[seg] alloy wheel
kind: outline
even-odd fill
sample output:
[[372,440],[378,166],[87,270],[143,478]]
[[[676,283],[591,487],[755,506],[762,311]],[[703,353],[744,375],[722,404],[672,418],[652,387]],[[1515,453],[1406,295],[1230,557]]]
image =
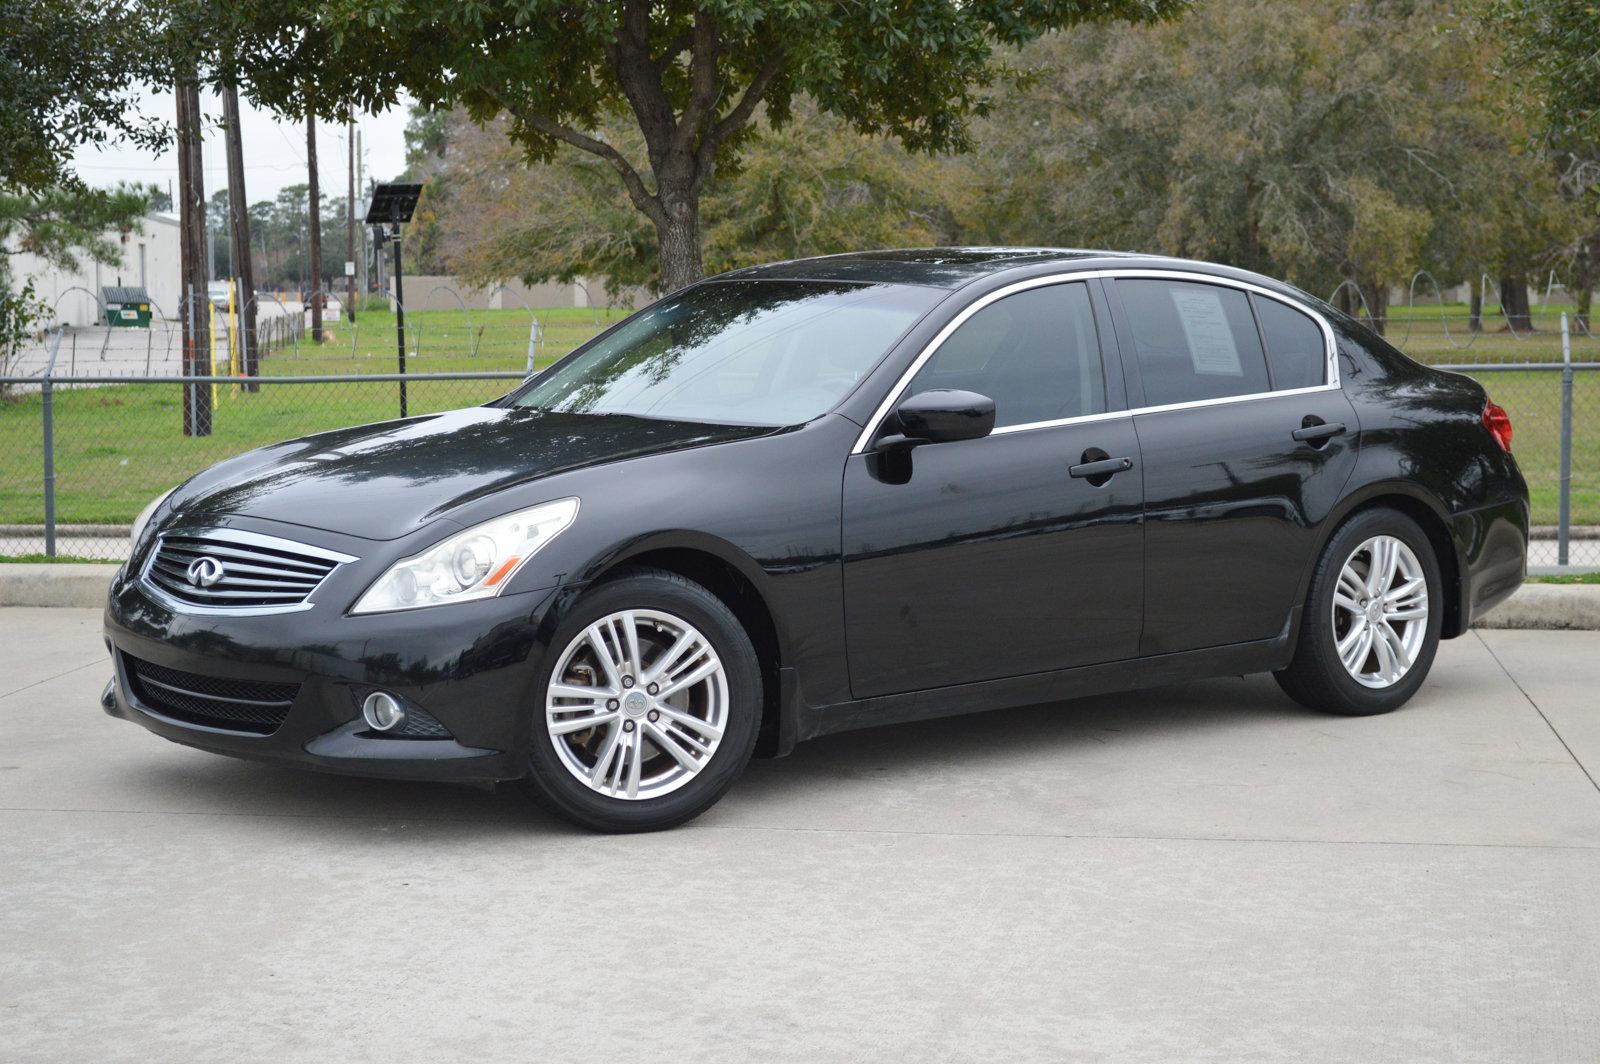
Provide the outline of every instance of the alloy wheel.
[[653,799],[679,789],[701,772],[715,754],[728,723],[729,699],[727,673],[712,643],[685,620],[662,611],[641,609],[614,612],[590,624],[565,647],[550,678],[545,709],[547,732],[564,767],[588,789],[608,797],[629,800]]
[[1378,535],[1364,541],[1350,554],[1340,571],[1331,607],[1336,652],[1350,677],[1368,688],[1382,689],[1396,684],[1408,673],[1425,643],[1429,608],[1426,574],[1414,551],[1396,536]]

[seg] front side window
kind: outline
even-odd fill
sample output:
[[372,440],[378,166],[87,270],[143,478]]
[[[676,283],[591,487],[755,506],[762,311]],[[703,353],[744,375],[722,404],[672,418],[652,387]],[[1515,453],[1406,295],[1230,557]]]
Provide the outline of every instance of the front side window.
[[700,283],[643,311],[510,399],[514,407],[578,413],[623,414],[663,419],[775,426],[801,424],[830,410],[873,368],[918,318],[946,293],[929,288],[836,282],[753,280]]
[[1133,345],[1144,389],[1146,405],[1155,406],[1262,393],[1270,390],[1266,361],[1246,292],[1217,285],[1154,279],[1122,279],[1116,284],[1132,334]]
[[948,388],[975,392],[995,400],[997,428],[1105,412],[1106,406],[1104,375],[1093,314],[1085,284],[1069,283],[1031,289],[1000,299],[976,312],[950,335],[916,374],[905,394]]
[[1311,387],[1325,383],[1327,364],[1325,339],[1321,329],[1311,317],[1275,299],[1252,295],[1264,339],[1271,372],[1272,384],[1275,390]]

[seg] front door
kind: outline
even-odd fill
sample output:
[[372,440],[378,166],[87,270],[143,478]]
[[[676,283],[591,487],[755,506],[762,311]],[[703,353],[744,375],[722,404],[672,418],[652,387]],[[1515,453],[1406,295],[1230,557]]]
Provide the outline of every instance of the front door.
[[[845,611],[852,693],[859,698],[1014,676],[1132,657],[1137,651],[1142,619],[1141,466],[1131,418],[1123,411],[1120,385],[1109,389],[1098,337],[1109,323],[1097,321],[1088,287],[1080,282],[1027,289],[984,304],[944,340],[900,396],[935,388],[961,388],[996,400],[996,430],[984,439],[920,446],[893,463],[871,452],[850,457],[844,476],[843,521]],[[1091,462],[1127,458],[1126,467],[1107,474]]]
[[1284,632],[1319,538],[1320,523],[1336,503],[1354,467],[1359,430],[1354,407],[1334,382],[1328,337],[1313,317],[1272,296],[1231,286],[1149,278],[1115,280],[1125,356],[1144,395],[1134,416],[1145,472],[1145,622],[1140,654],[1152,655],[1273,638]]

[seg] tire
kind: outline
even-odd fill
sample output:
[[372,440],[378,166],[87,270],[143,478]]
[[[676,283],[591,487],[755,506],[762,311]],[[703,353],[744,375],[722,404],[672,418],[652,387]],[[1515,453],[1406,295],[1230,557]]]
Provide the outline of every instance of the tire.
[[[538,803],[564,820],[595,831],[617,833],[660,830],[682,824],[708,809],[728,790],[752,758],[764,699],[760,670],[752,642],[730,609],[706,588],[673,572],[641,568],[628,570],[586,592],[557,629],[539,673],[529,742],[527,788]],[[631,626],[638,646],[637,660],[630,658],[627,634]],[[675,693],[671,688],[704,672],[706,677]],[[686,646],[672,662],[670,651]]]
[[[1437,651],[1444,604],[1439,564],[1428,537],[1412,518],[1388,508],[1374,508],[1352,516],[1328,541],[1314,571],[1293,659],[1287,667],[1273,674],[1283,691],[1303,706],[1325,712],[1359,717],[1389,712],[1408,701],[1425,680]],[[1373,596],[1363,582],[1340,584],[1348,562],[1356,576],[1364,563],[1370,575],[1374,551],[1383,551],[1382,559],[1395,558],[1393,619],[1380,626],[1370,620]],[[1425,618],[1399,619],[1415,610],[1417,600],[1414,590],[1401,602],[1396,593],[1420,579],[1426,584]],[[1359,680],[1341,657],[1339,641],[1343,639],[1350,657],[1362,657],[1354,669],[1364,677]],[[1384,680],[1398,671],[1396,663],[1409,644],[1410,665],[1395,679]],[[1361,649],[1364,636],[1353,630],[1363,623],[1374,633],[1368,650]],[[1390,547],[1369,545],[1398,540],[1409,553]],[[1368,613],[1348,609],[1351,599]]]

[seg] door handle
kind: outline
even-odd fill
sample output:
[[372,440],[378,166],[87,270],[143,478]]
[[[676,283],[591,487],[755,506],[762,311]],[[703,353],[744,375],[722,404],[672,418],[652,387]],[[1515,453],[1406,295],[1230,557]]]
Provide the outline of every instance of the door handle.
[[1314,446],[1334,437],[1344,434],[1347,430],[1344,423],[1324,423],[1320,422],[1306,424],[1299,428],[1292,431],[1291,436],[1295,441],[1310,443]]
[[1083,462],[1069,467],[1070,477],[1082,479],[1107,478],[1117,473],[1129,470],[1133,467],[1133,460],[1129,457],[1122,457]]

